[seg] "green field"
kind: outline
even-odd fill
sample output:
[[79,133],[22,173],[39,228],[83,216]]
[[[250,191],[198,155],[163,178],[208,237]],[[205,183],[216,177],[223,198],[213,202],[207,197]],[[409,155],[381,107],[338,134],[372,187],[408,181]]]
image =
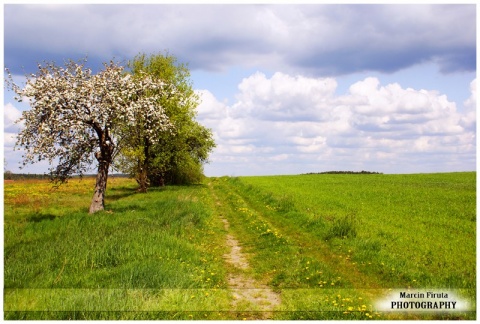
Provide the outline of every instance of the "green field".
[[[94,215],[87,214],[94,179],[75,180],[55,190],[44,180],[6,181],[4,188],[4,319],[377,319],[476,319],[476,172],[457,173],[395,175],[371,174],[330,174],[283,176],[206,178],[202,185],[153,188],[146,194],[136,194],[133,180],[110,178],[105,211]],[[469,310],[444,312],[386,312],[377,308],[375,302],[390,290],[454,292],[473,306]],[[254,291],[253,287],[278,296],[278,302],[273,303],[260,296],[249,298],[235,291]],[[248,266],[238,267],[227,259],[233,244],[237,244]],[[237,290],[233,278],[240,278],[249,284]]]

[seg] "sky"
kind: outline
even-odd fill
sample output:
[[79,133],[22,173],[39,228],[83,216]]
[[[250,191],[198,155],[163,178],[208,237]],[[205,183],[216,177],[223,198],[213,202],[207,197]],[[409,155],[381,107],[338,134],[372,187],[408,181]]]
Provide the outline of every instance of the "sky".
[[[416,4],[412,5],[314,4],[303,5],[283,4],[148,4],[4,5],[4,64],[21,84],[25,74],[34,73],[38,62],[53,61],[60,65],[67,59],[79,60],[87,57],[89,66],[95,71],[110,60],[125,61],[140,53],[153,54],[167,51],[189,67],[194,88],[201,97],[197,118],[198,122],[211,129],[217,145],[204,169],[207,176],[223,176],[274,175],[332,171],[371,171],[389,173],[476,171],[476,4],[450,5]],[[29,106],[15,101],[12,93],[4,89],[4,169],[14,172],[43,173],[49,170],[43,161],[20,170],[22,151],[13,149],[21,125],[14,123]]]

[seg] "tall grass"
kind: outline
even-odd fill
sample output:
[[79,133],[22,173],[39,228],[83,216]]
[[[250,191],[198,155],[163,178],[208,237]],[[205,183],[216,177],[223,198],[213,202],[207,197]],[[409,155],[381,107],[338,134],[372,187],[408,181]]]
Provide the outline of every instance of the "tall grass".
[[223,248],[222,226],[217,224],[206,202],[209,198],[203,186],[173,187],[152,190],[146,195],[136,194],[134,183],[127,180],[115,179],[107,192],[106,211],[92,215],[87,214],[93,179],[84,179],[53,191],[46,182],[17,182],[5,185],[4,307],[6,319],[168,319],[217,318],[226,316],[217,311],[229,311],[229,297],[225,281],[225,271],[222,260]]

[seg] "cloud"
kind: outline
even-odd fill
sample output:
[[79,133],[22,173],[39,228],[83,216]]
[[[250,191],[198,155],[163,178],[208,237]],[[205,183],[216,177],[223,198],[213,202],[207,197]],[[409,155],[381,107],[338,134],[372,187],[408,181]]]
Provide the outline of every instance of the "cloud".
[[[275,73],[269,78],[258,72],[240,82],[236,102],[229,106],[216,100],[210,93],[207,100],[200,107],[199,121],[213,129],[218,145],[212,157],[216,172],[238,169],[241,162],[245,172],[253,172],[263,164],[263,172],[293,172],[297,173],[344,169],[348,170],[371,169],[382,172],[416,172],[449,171],[451,167],[470,170],[475,168],[475,132],[471,124],[475,121],[474,108],[462,113],[445,95],[433,90],[403,88],[397,83],[382,85],[377,78],[367,78],[351,85],[348,93],[342,96],[335,96],[336,80],[329,78],[312,78]],[[471,87],[472,95],[464,104],[469,107],[474,107],[476,83],[472,82]]]
[[355,129],[366,132],[383,132],[390,136],[397,136],[403,132],[410,134],[418,134],[443,135],[460,133],[464,130],[458,123],[460,116],[457,112],[455,103],[448,101],[445,95],[440,95],[436,91],[416,90],[409,88],[403,89],[397,84],[391,84],[380,88],[378,79],[368,78],[363,81],[356,83],[350,87],[350,93],[346,100],[350,102],[351,109],[354,114],[351,118],[351,124]]
[[21,116],[21,111],[16,108],[15,106],[10,103],[9,103],[5,105],[4,106],[4,131],[7,132],[13,133],[14,132],[18,132],[20,129],[20,125],[15,123]]
[[471,94],[469,98],[464,102],[465,112],[461,120],[461,123],[464,128],[470,130],[468,131],[475,132],[476,130],[476,111],[477,107],[476,98],[476,79],[470,83],[470,92]]
[[220,71],[232,66],[254,67],[274,71],[312,76],[344,74],[365,71],[392,72],[426,62],[437,62],[442,72],[471,71],[476,70],[476,5],[282,5],[168,5],[164,4],[136,5],[25,5],[6,4],[5,9],[4,35],[5,64],[18,72],[23,65],[27,71],[35,68],[37,61],[54,60],[60,65],[65,59],[79,59],[88,54],[90,62],[95,66],[114,57],[120,60],[129,59],[140,52],[150,53],[168,50],[184,62],[189,62],[192,69]]
[[214,95],[210,91],[206,90],[197,90],[196,93],[200,98],[200,103],[197,109],[198,117],[203,120],[207,120],[214,119],[223,118],[227,116],[227,107],[224,103],[218,102]]
[[15,142],[16,144],[17,135],[21,128],[21,125],[15,123],[16,120],[21,117],[21,112],[15,106],[10,103],[4,105],[4,117],[3,146],[4,168],[6,170],[11,170],[15,167],[18,167],[20,162],[19,157],[14,150]]
[[232,108],[232,114],[236,116],[249,115],[255,115],[258,119],[269,120],[321,120],[327,118],[328,112],[325,106],[333,95],[337,85],[335,80],[330,78],[320,79],[311,79],[301,76],[292,77],[283,73],[277,72],[269,79],[262,73],[257,73],[247,78],[243,79],[239,86],[240,93],[237,97],[237,102]]

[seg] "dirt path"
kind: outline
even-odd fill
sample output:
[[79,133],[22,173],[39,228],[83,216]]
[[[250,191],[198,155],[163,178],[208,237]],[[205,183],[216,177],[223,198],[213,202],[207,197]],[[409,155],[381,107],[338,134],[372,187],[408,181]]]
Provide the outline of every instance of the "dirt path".
[[[258,281],[247,274],[250,266],[246,257],[242,250],[241,243],[235,237],[231,231],[229,221],[219,213],[218,216],[223,223],[224,227],[227,232],[226,239],[226,244],[229,251],[224,256],[225,261],[232,266],[232,271],[227,275],[227,280],[229,288],[233,293],[234,301],[231,310],[250,314],[246,319],[271,319],[273,316],[273,309],[281,303],[280,295],[276,293],[265,284]],[[213,196],[217,207],[222,205],[212,189]]]

